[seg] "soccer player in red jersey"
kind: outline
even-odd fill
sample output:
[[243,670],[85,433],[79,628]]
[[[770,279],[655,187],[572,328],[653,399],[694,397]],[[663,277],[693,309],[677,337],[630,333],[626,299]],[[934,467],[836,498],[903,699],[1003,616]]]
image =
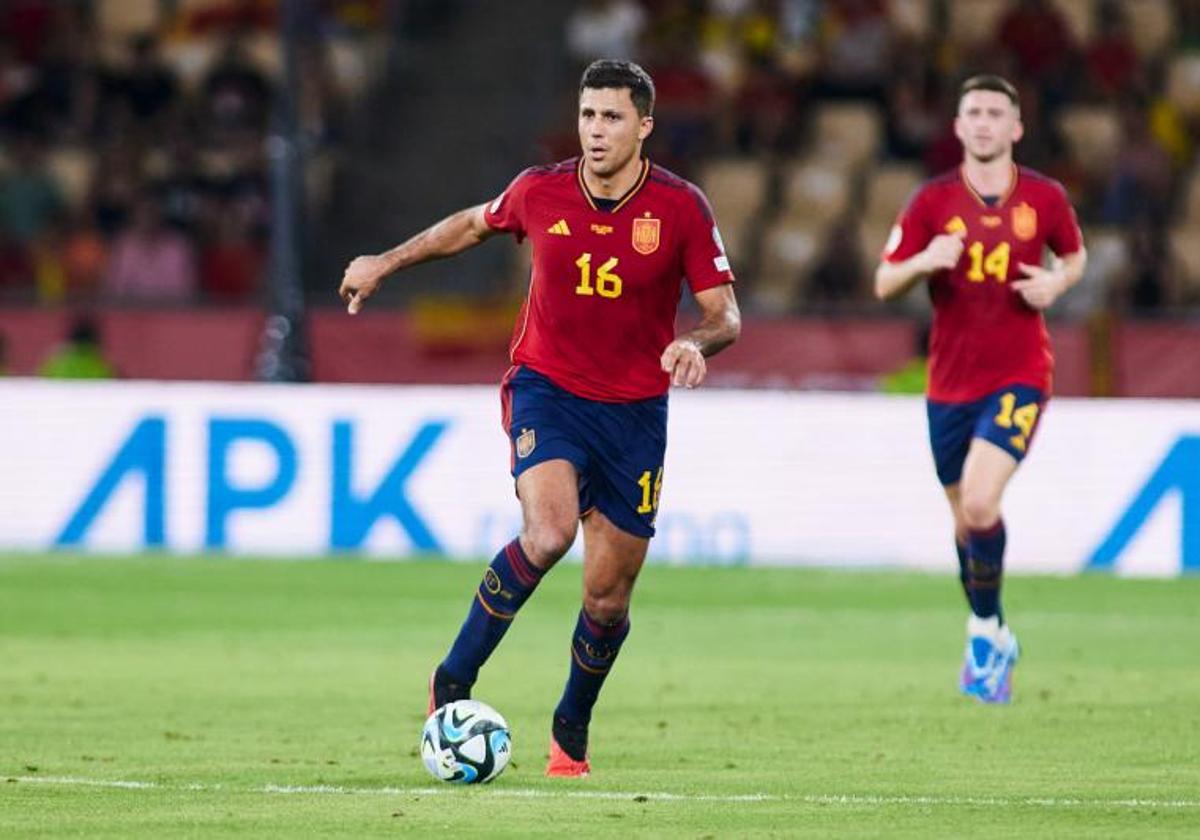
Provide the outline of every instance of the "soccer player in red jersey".
[[[1012,162],[1012,148],[1022,135],[1018,95],[1013,85],[998,76],[977,76],[962,85],[954,129],[966,152],[961,167],[927,182],[913,195],[892,231],[875,276],[876,294],[887,301],[926,281],[934,310],[929,356],[928,419],[936,471],[951,506],[963,588],[971,609],[960,690],[987,703],[1007,703],[1011,696],[1011,671],[1020,651],[999,603],[1006,535],[1000,507],[1003,492],[1029,448],[1051,389],[1052,353],[1042,313],[1082,277],[1087,259],[1075,214],[1061,184]],[[1046,248],[1054,254],[1050,267],[1043,266]]]
[[[590,771],[586,740],[594,703],[629,629],[629,601],[653,531],[662,484],[669,386],[697,387],[706,378],[706,359],[738,338],[741,320],[732,287],[733,278],[708,201],[696,187],[642,157],[642,145],[653,129],[654,84],[643,69],[629,61],[596,61],[586,69],[580,83],[578,128],[583,154],[579,158],[523,171],[495,200],[456,213],[384,254],[355,258],[346,269],[339,293],[354,315],[387,275],[421,262],[458,253],[500,232],[532,240],[533,262],[529,290],[513,334],[510,369],[502,384],[503,425],[511,440],[513,473],[525,523],[519,536],[500,550],[486,571],[457,638],[430,680],[430,710],[468,696],[480,669],[542,577],[571,548],[581,521],[584,541],[583,602],[572,638],[568,680],[552,719],[548,776],[584,776]],[[702,313],[698,326],[681,336],[674,336],[676,310],[685,279]]]

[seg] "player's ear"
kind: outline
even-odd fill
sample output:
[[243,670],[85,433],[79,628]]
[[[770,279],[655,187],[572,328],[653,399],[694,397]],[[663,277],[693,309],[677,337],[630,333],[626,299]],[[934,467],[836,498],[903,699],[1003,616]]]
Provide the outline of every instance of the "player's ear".
[[1012,137],[1012,142],[1015,143],[1019,142],[1022,138],[1024,133],[1024,127],[1019,115],[1019,113],[1015,122]]
[[638,131],[638,140],[643,141],[649,137],[653,130],[654,126],[654,118],[650,115],[646,115],[640,119],[640,123]]

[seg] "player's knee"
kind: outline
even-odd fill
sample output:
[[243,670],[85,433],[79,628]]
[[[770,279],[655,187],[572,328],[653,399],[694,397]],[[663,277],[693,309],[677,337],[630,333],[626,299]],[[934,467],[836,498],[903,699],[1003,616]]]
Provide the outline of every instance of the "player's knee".
[[963,521],[967,528],[973,530],[981,530],[989,528],[994,525],[999,516],[999,506],[997,501],[986,494],[963,491],[961,502],[961,510]]
[[629,588],[625,586],[594,584],[585,584],[583,596],[583,609],[596,622],[607,625],[620,623],[628,613],[630,598]]
[[540,568],[548,568],[568,552],[575,540],[577,524],[574,520],[561,522],[551,521],[538,523],[527,527],[522,538],[522,543],[532,563]]

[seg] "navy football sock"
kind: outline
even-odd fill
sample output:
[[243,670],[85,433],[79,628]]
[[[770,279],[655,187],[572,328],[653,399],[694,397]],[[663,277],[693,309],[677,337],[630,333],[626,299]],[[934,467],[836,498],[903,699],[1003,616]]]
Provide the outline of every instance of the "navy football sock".
[[968,552],[967,545],[959,541],[956,535],[955,542],[955,546],[958,559],[959,569],[959,578],[963,592],[970,605],[970,592],[968,584]]
[[[570,671],[563,695],[554,713],[554,730],[585,730],[602,686],[630,629],[628,615],[615,624],[607,625],[596,622],[581,609],[572,639]],[[580,755],[572,754],[571,748],[576,745],[563,743],[559,744],[576,760],[583,760],[583,749],[576,748]],[[586,735],[581,743],[586,748]]]
[[1000,595],[1003,572],[1003,557],[1006,540],[1006,531],[1002,520],[997,520],[996,524],[986,530],[969,530],[967,573],[968,595],[974,614],[982,618],[997,616],[1002,624],[1003,618],[1000,603]]
[[485,572],[467,616],[451,649],[441,666],[442,672],[450,677],[455,683],[469,687],[476,681],[479,669],[492,653],[509,627],[517,612],[537,586],[544,572],[531,564],[517,540],[513,540],[498,553]]

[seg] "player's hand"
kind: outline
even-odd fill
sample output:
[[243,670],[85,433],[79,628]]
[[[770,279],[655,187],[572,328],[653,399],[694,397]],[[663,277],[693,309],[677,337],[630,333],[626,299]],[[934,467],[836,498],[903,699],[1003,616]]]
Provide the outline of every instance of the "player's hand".
[[955,231],[954,233],[942,234],[933,238],[923,253],[927,270],[934,271],[952,269],[958,263],[964,248],[965,231]]
[[1037,265],[1019,263],[1018,267],[1025,278],[1011,283],[1011,288],[1022,296],[1026,303],[1035,310],[1043,310],[1049,308],[1066,289],[1066,282],[1061,270],[1061,260],[1055,259],[1056,264],[1050,269]]
[[342,300],[347,304],[348,312],[353,315],[359,312],[367,299],[375,292],[383,278],[388,272],[387,262],[379,256],[370,255],[357,257],[350,262],[345,271],[338,293]]
[[678,339],[666,347],[661,358],[661,366],[663,371],[669,374],[673,385],[693,388],[701,384],[706,375],[706,362],[698,344],[694,341],[687,339]]

